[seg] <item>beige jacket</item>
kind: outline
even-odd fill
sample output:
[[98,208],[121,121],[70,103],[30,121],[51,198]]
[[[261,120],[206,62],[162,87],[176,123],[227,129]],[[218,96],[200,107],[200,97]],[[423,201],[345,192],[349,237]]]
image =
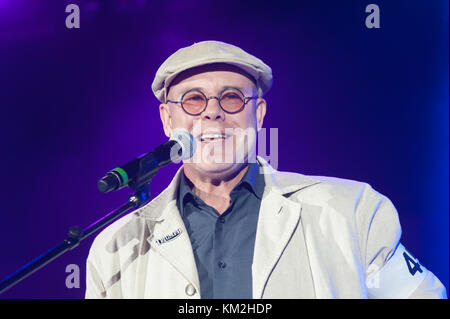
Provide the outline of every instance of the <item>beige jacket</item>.
[[[252,270],[253,298],[446,298],[445,288],[436,277],[408,253],[400,243],[401,230],[396,210],[389,199],[375,191],[368,184],[330,177],[311,177],[299,174],[276,171],[259,156],[258,161],[265,176],[266,188],[262,199],[257,229]],[[145,206],[123,217],[103,230],[94,240],[87,261],[87,283],[86,298],[200,298],[199,280],[190,240],[176,205],[177,189],[182,168],[180,168],[169,186],[158,196]]]

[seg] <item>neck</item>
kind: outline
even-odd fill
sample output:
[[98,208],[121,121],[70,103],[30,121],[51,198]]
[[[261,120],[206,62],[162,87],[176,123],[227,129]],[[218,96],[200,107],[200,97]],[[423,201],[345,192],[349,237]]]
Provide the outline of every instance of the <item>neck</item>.
[[241,166],[235,173],[225,177],[217,177],[204,175],[189,167],[188,165],[184,167],[184,173],[187,178],[193,193],[200,197],[205,203],[213,207],[221,214],[227,209],[230,203],[230,192],[240,181],[248,170],[248,164],[246,163]]

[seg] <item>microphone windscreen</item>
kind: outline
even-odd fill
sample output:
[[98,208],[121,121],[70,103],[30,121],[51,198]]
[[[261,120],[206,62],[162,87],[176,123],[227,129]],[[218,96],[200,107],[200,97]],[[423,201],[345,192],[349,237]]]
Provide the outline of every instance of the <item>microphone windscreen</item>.
[[[178,129],[173,131],[169,139],[178,142],[180,148],[182,149],[178,150],[178,155],[181,156],[178,160],[186,160],[190,158],[194,155],[196,148],[196,142],[194,138],[190,133],[185,130]],[[180,153],[181,150],[181,155]]]

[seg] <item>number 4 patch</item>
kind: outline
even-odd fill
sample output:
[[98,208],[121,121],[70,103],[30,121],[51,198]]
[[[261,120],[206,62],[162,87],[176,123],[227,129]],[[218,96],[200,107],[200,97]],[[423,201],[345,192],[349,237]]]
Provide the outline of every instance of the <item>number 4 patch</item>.
[[405,260],[408,267],[408,269],[412,276],[414,276],[415,275],[418,270],[421,274],[423,271],[420,266],[420,262],[416,261],[409,255],[405,252],[403,252],[403,256]]
[[400,299],[407,298],[413,294],[429,274],[429,272],[425,266],[420,264],[418,260],[413,255],[409,253],[401,243],[399,243],[393,254],[385,264],[376,272],[377,286],[368,287],[368,293],[370,298],[392,299]]

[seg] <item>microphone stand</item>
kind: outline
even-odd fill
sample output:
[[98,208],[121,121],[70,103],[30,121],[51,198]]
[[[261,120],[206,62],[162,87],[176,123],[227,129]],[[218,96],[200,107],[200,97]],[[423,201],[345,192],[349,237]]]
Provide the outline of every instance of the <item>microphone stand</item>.
[[150,197],[149,188],[151,180],[156,173],[156,171],[150,176],[149,176],[135,184],[129,186],[134,192],[134,194],[129,196],[128,202],[114,211],[113,211],[84,229],[83,230],[77,227],[70,228],[67,238],[60,244],[52,248],[43,254],[33,260],[5,278],[0,283],[0,294],[4,292],[38,270],[43,267],[69,250],[71,250],[78,246],[80,242],[101,228],[109,224],[121,215],[133,208],[136,209],[143,206],[150,201]]

